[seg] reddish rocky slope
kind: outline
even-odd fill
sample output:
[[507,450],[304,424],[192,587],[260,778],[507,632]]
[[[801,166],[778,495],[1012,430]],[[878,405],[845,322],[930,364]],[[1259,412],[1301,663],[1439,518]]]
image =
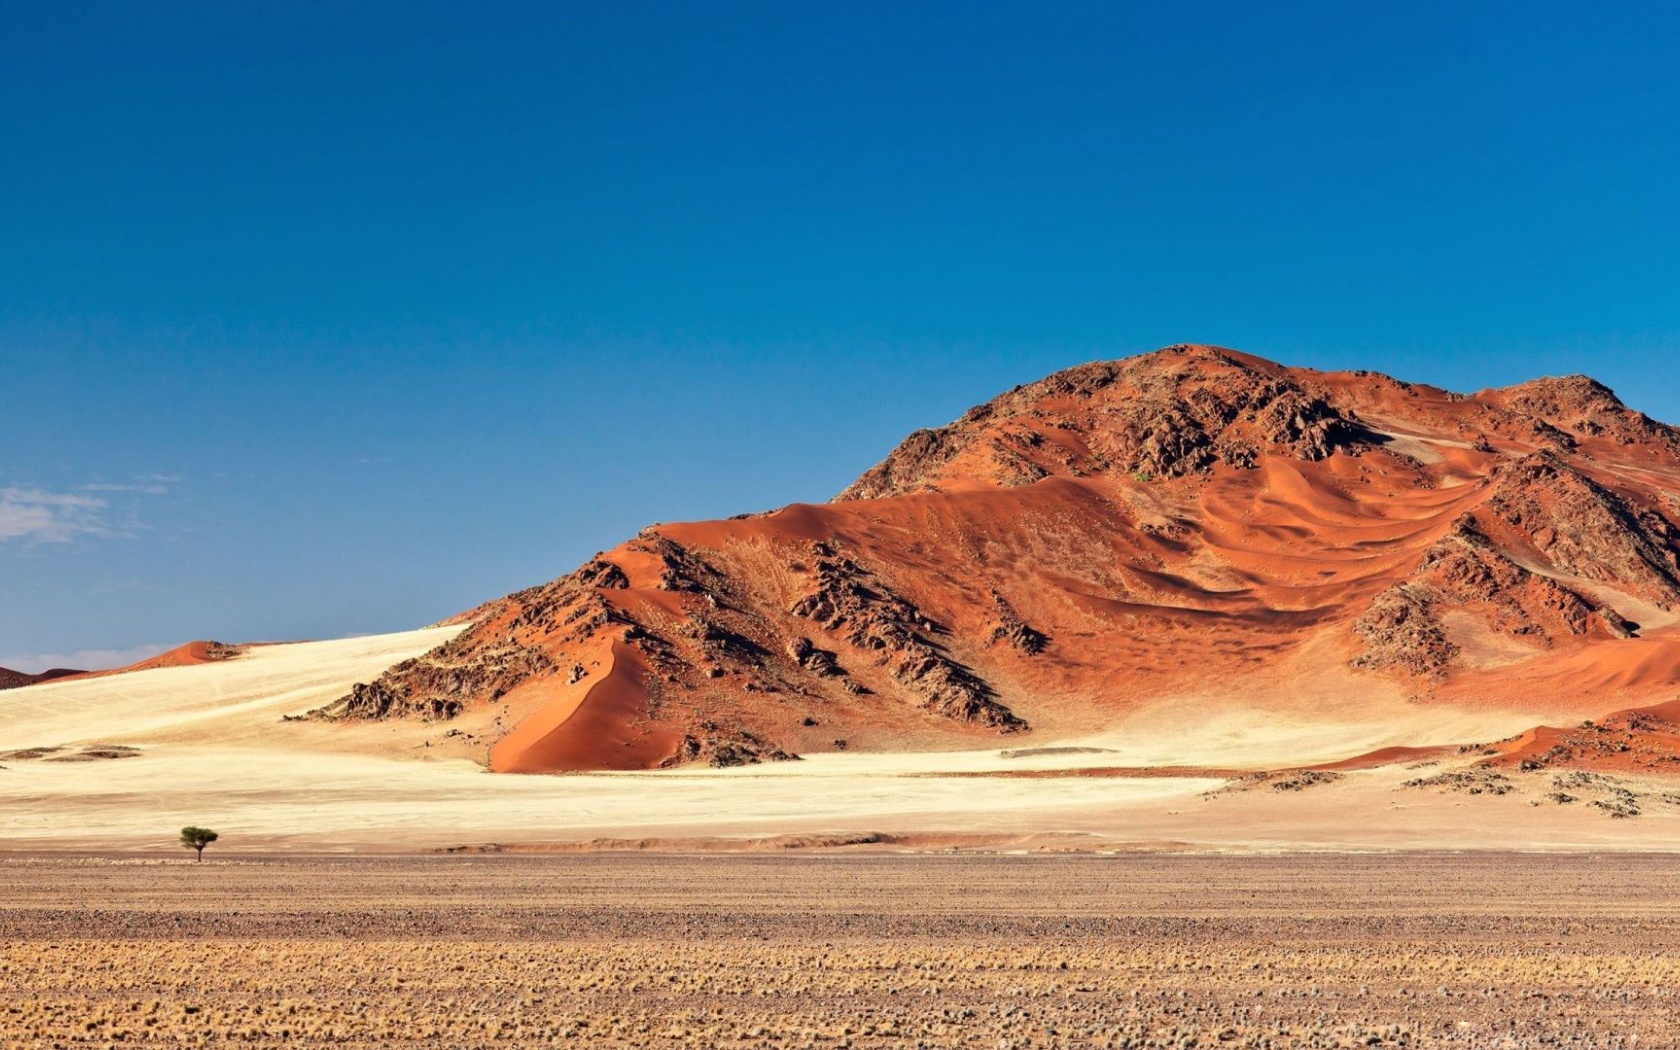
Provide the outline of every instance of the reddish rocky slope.
[[1186,346],[1071,369],[1008,392],[943,428],[918,432],[833,501],[722,521],[656,526],[562,578],[475,609],[463,634],[317,712],[324,719],[440,719],[494,708],[500,726],[489,760],[500,771],[643,768],[693,761],[734,764],[826,750],[976,747],[1024,737],[1045,742],[1105,730],[1151,702],[1193,700],[1209,707],[1259,697],[1310,708],[1321,697],[1359,692],[1438,703],[1506,705],[1536,714],[1578,709],[1589,694],[1609,713],[1671,701],[1680,675],[1680,530],[1680,432],[1626,408],[1605,388],[1586,378],[1548,379],[1466,396],[1369,373],[1318,373],[1212,347]]

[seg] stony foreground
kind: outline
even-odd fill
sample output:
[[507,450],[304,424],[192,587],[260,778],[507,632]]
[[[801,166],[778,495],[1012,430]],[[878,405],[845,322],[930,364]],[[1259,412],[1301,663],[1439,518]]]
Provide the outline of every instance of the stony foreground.
[[169,1045],[914,1047],[1673,1046],[1680,1037],[1679,915],[1672,906],[1680,859],[1669,855],[920,856],[861,854],[768,856],[518,855],[214,860],[8,857],[0,865],[0,1046]]

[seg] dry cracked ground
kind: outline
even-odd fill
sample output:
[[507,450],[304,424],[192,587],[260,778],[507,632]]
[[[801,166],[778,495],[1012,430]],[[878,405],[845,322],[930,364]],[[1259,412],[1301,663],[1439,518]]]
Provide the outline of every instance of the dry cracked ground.
[[831,853],[764,856],[609,854],[213,859],[207,860],[0,854],[0,1047],[157,1045],[426,1047],[533,1046],[921,1047],[1672,1046],[1680,1039],[1680,915],[1672,906],[1680,859],[1669,855],[1519,854],[998,856]]

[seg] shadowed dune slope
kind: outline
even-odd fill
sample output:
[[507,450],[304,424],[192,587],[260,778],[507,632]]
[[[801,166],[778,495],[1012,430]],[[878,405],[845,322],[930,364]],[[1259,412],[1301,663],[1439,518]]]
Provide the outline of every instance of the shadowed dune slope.
[[[1680,680],[1680,432],[1626,408],[1603,386],[1580,376],[1462,395],[1365,372],[1322,374],[1207,346],[1179,346],[1123,360],[1083,365],[1008,392],[945,427],[916,433],[831,502],[720,521],[655,526],[555,581],[491,602],[467,615],[464,632],[315,712],[321,720],[446,720],[494,708],[503,730],[487,756],[494,770],[634,769],[692,762],[733,765],[836,750],[919,751],[1044,744],[1123,734],[1138,723],[1171,724],[1211,742],[1229,720],[1397,725],[1435,709],[1492,711],[1551,725],[1670,703]],[[1382,746],[1442,744],[1394,732]],[[1637,716],[1656,727],[1668,708]]]

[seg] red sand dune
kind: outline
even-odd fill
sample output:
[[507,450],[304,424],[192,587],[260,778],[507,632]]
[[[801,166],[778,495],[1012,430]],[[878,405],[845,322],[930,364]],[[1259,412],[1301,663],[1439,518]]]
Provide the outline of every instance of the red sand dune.
[[1585,695],[1612,712],[1669,701],[1680,670],[1680,432],[1623,407],[1608,390],[1583,377],[1543,380],[1467,396],[1369,373],[1298,370],[1220,348],[1187,346],[1072,369],[1008,392],[942,429],[918,432],[832,502],[719,521],[656,526],[559,579],[474,609],[461,636],[321,710],[322,718],[448,717],[496,703],[511,727],[490,753],[497,771],[638,768],[693,761],[725,765],[842,748],[895,750],[995,746],[1002,740],[1064,740],[1108,729],[1155,702],[1195,702],[1210,714],[1258,701],[1307,712],[1336,698],[1373,696],[1546,713],[1578,710]]
[[[232,659],[241,652],[241,648],[214,641],[199,640],[189,642],[160,654],[119,668],[88,671],[73,671],[63,670],[49,671],[35,677],[33,682],[19,684],[33,684],[50,680],[67,680],[93,678],[159,668],[189,666]],[[0,669],[0,682],[4,682],[4,673],[4,669]],[[8,688],[3,683],[0,688]]]
[[239,648],[224,643],[197,639],[160,654],[121,668],[102,673],[121,673],[158,668],[188,666],[231,659],[239,653]]

